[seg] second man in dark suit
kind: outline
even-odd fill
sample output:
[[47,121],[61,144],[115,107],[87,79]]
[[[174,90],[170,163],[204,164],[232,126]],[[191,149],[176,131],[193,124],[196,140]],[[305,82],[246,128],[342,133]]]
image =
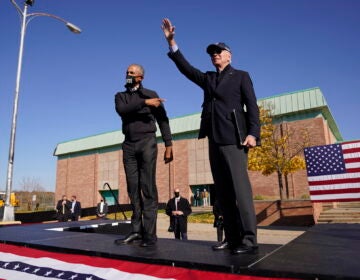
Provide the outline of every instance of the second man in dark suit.
[[170,227],[173,231],[176,239],[188,240],[187,233],[187,217],[191,214],[192,210],[189,201],[185,198],[180,196],[180,192],[179,189],[175,189],[174,193],[174,197],[168,201],[166,208],[166,213],[170,218]]
[[229,47],[223,43],[210,44],[206,50],[216,71],[202,72],[191,65],[181,53],[175,41],[175,28],[169,20],[164,18],[162,28],[170,49],[169,57],[173,60],[180,72],[204,91],[199,138],[209,137],[209,154],[210,164],[220,208],[223,214],[225,237],[226,242],[213,246],[213,250],[231,249],[233,254],[249,253],[257,251],[257,242],[256,219],[252,195],[252,190],[247,170],[248,156],[248,149],[255,146],[260,137],[259,111],[251,79],[247,72],[235,69],[230,65],[232,53]]
[[71,220],[74,221],[78,221],[81,216],[81,204],[77,199],[75,195],[74,194],[71,198]]

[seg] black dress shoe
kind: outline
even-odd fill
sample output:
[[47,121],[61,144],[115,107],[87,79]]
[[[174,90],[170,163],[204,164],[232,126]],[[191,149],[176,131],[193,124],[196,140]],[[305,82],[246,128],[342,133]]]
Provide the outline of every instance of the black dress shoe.
[[140,245],[142,247],[151,247],[155,245],[156,245],[156,241],[152,240],[143,240]]
[[141,234],[137,233],[132,233],[130,234],[126,237],[123,239],[117,239],[115,240],[115,244],[119,245],[122,244],[127,244],[133,242],[135,240],[140,240],[142,238]]
[[218,250],[222,250],[230,248],[229,247],[229,243],[225,241],[223,242],[219,243],[221,244],[214,245],[213,244],[212,249],[216,251]]
[[243,245],[236,247],[233,249],[232,249],[231,253],[235,255],[240,254],[244,254],[248,253],[249,254],[253,254],[258,252],[258,246],[250,246]]

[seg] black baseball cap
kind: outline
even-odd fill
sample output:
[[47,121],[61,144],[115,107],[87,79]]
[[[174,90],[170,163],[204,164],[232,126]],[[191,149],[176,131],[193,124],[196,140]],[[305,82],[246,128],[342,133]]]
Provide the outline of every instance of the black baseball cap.
[[219,42],[211,44],[207,47],[206,52],[209,54],[213,54],[215,50],[221,49],[219,50],[225,50],[231,53],[231,52],[230,48],[224,43],[222,42]]

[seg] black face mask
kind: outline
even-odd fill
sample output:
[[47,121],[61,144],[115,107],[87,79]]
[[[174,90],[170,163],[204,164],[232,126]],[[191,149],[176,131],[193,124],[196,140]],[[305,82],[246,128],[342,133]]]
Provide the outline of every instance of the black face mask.
[[135,81],[136,76],[135,78],[135,76],[127,75],[126,78],[126,87],[131,88],[133,85],[134,87]]
[[175,197],[179,197],[180,195],[180,193],[178,192],[174,192],[175,196]]

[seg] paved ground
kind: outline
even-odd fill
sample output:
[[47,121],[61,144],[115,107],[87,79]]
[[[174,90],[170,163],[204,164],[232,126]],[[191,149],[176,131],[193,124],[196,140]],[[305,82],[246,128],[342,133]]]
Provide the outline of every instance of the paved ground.
[[[294,239],[306,231],[308,229],[305,227],[296,227],[271,226],[267,227],[258,227],[258,243],[263,244],[273,244],[282,245],[286,244]],[[213,226],[213,224],[195,223],[188,223],[188,236],[189,240],[196,240],[217,241],[216,230]],[[174,234],[167,231],[169,225],[169,217],[165,214],[159,212],[157,223],[157,234],[159,238],[174,238]],[[193,212],[207,212],[211,211],[211,207],[204,208],[196,207],[198,208],[193,207]],[[5,221],[4,225],[8,225],[10,223]]]
[[[278,227],[258,227],[258,242],[261,244],[277,244],[282,245],[287,243],[294,239],[306,231],[307,227],[292,227],[294,228],[277,226]],[[194,223],[188,223],[188,238],[191,240],[203,240],[212,241],[216,242],[217,239],[216,234],[216,230],[212,224]],[[167,230],[169,226],[169,217],[164,214],[160,213],[158,216],[157,229],[157,233],[158,237],[163,238],[172,238],[174,237],[173,233],[169,233]]]

